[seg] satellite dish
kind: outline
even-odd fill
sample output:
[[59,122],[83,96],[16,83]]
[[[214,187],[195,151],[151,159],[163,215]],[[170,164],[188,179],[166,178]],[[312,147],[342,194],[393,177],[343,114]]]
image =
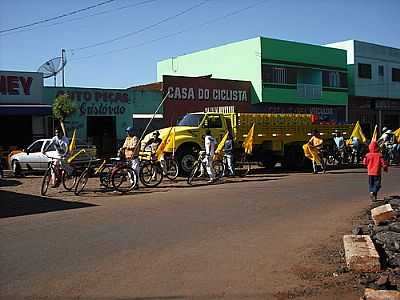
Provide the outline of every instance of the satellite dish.
[[65,61],[64,56],[60,56],[62,57],[57,57],[50,60],[41,65],[38,69],[38,72],[43,73],[43,78],[47,78],[54,77],[54,84],[56,87],[56,75],[62,70],[63,70],[66,64],[66,59]]

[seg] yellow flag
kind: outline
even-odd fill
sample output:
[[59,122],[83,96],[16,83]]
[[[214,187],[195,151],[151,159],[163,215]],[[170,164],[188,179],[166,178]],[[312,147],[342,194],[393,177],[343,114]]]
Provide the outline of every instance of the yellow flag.
[[375,125],[374,131],[372,136],[371,141],[377,141],[378,129],[378,125]]
[[397,144],[398,142],[400,145],[400,128],[398,128],[395,132],[394,130],[394,134],[397,140]]
[[254,134],[254,129],[255,125],[253,122],[253,124],[247,135],[247,136],[243,144],[244,149],[246,154],[251,154],[253,150]]
[[168,133],[163,139],[161,143],[158,147],[156,151],[156,156],[159,160],[160,159],[163,153],[168,141],[168,139],[171,133],[173,127],[171,127]]
[[218,154],[222,152],[224,148],[225,143],[228,137],[229,132],[226,132],[226,133],[219,144],[218,145],[218,146],[215,152],[216,153]]
[[359,142],[365,143],[366,141],[365,135],[363,134],[362,129],[358,120],[357,122],[350,137],[351,138],[356,137],[361,141]]
[[175,148],[175,135],[176,137],[175,127],[172,127],[172,131],[170,132],[169,137],[168,139],[165,147],[168,148],[174,149],[173,150],[174,152]]
[[71,141],[69,145],[69,152],[72,153],[76,150],[76,129],[74,129],[73,134]]

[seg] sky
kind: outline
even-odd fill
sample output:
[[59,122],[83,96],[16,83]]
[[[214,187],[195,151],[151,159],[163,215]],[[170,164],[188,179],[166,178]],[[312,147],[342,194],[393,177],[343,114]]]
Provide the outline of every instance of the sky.
[[[314,44],[324,44],[351,39],[360,40],[400,48],[400,0],[221,0],[113,0],[108,3],[66,17],[13,31],[6,30],[62,15],[104,2],[106,0],[71,0],[67,1],[55,0],[0,0],[0,31],[5,31],[0,34],[0,70],[35,71],[48,60],[61,55],[61,49],[66,49],[67,63],[65,70],[65,86],[111,88],[126,88],[141,84],[155,82],[157,77],[156,66],[158,61],[235,41],[262,36]],[[45,79],[45,85],[53,85],[53,80]],[[62,81],[58,77],[58,85]]]

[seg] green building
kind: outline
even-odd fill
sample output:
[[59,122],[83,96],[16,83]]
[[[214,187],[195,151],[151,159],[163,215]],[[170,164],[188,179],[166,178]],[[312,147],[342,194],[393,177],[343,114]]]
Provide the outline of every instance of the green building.
[[261,37],[257,37],[252,39],[236,42],[189,54],[171,58],[158,62],[157,67],[157,80],[161,81],[163,75],[197,76],[205,76],[210,75],[215,78],[242,80],[248,80],[252,82],[252,96],[253,110],[261,112],[306,113],[313,113],[318,115],[322,118],[343,122],[347,119],[346,107],[348,102],[347,79],[346,51],[327,47]]

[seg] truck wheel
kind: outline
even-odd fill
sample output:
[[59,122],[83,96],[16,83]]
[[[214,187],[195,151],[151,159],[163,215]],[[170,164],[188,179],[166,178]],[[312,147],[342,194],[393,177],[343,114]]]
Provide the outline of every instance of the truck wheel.
[[298,170],[306,168],[307,162],[306,164],[306,159],[302,148],[301,145],[292,145],[286,148],[285,151],[284,163],[283,164],[285,168],[292,170]]
[[194,164],[194,163],[197,159],[197,155],[196,153],[200,150],[200,146],[193,144],[195,145],[189,145],[179,148],[176,154],[176,158],[178,163],[179,169],[179,174],[183,176],[188,176]]

